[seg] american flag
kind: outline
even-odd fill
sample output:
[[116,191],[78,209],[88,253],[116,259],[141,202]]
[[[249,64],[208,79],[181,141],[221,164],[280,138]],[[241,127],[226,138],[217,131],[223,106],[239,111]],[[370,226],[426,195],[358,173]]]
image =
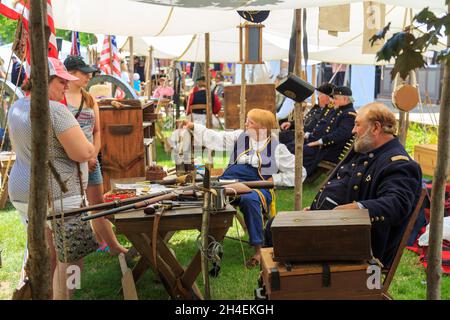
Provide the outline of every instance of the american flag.
[[[26,31],[29,33],[29,24],[28,20],[29,16],[29,5],[30,1],[4,0],[0,0],[0,13],[8,18],[15,20],[19,20],[22,15],[22,22]],[[52,15],[52,9],[51,0],[47,0],[47,12],[48,24],[51,33],[48,46],[49,48],[48,56],[51,57],[58,58],[58,53],[56,41],[56,36],[53,18]],[[30,65],[30,56],[29,41],[27,44],[27,61]]]
[[[115,36],[105,36],[99,64],[99,68],[106,74],[112,75],[116,76],[120,78],[121,77],[120,58],[118,52]],[[120,99],[125,98],[125,92],[118,87],[115,94],[115,97]]]
[[[101,53],[100,64],[99,68],[107,74],[111,74],[119,77],[119,79],[121,75],[120,62],[120,58],[118,52],[115,36],[105,36]],[[112,72],[111,70],[112,67]]]
[[81,55],[80,50],[80,46],[79,33],[76,31],[72,31],[72,44],[71,48],[70,55],[80,56]]

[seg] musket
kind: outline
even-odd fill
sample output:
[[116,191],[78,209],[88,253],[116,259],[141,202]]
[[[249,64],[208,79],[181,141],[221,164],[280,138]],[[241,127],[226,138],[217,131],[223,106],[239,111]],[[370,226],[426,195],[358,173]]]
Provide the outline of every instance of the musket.
[[[191,185],[180,187],[173,189],[160,191],[137,197],[105,203],[95,205],[76,209],[70,211],[64,212],[64,217],[68,217],[91,211],[107,210],[100,213],[89,216],[94,218],[83,217],[82,220],[88,220],[117,213],[126,210],[142,208],[162,200],[172,200],[184,191],[193,190],[201,186],[201,184],[191,184]],[[275,187],[272,181],[252,181],[244,182],[228,181],[226,182],[219,182],[213,183],[213,186],[223,186],[232,185],[236,183],[240,183],[252,189],[269,189]],[[58,219],[62,217],[62,214],[56,214],[56,215],[48,216],[46,220]],[[232,192],[227,191],[227,194],[233,195]]]
[[[117,208],[129,205],[138,202],[142,202],[149,199],[166,195],[187,190],[195,189],[193,185],[188,185],[190,186],[185,186],[174,189],[166,190],[155,192],[140,196],[121,200],[116,200],[112,202],[108,202],[94,205],[75,209],[65,212],[64,213],[64,217],[69,217],[75,215],[84,213],[89,211],[93,211],[108,210],[113,208]],[[47,220],[58,219],[62,217],[62,214],[47,216]],[[169,200],[174,198],[166,198]]]

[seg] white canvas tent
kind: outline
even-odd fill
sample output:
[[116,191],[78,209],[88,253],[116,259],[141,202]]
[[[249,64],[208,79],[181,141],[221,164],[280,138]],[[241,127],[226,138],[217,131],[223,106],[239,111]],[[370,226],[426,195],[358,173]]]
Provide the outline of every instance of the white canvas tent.
[[[299,8],[297,7],[311,8],[357,2],[361,1],[347,0],[267,0],[245,1],[249,6],[236,6],[236,0],[218,0],[214,1],[194,0],[95,0],[54,0],[53,5],[53,16],[56,28],[86,32],[117,35],[152,36],[181,35],[219,31],[236,27],[242,19],[236,12],[237,9],[272,10],[269,19],[277,10]],[[425,3],[421,0],[381,0],[381,2],[391,5],[420,9],[426,6],[438,11],[445,12],[445,0],[429,0]],[[169,4],[172,6],[165,6],[159,4]],[[284,22],[290,24],[292,20]]]
[[[211,44],[210,62],[235,62],[239,59],[238,32],[236,27],[242,20],[234,10],[225,10],[221,11],[200,9],[175,8],[169,18],[167,26],[159,36],[155,37],[153,27],[166,10],[171,10],[166,6],[158,6],[126,0],[117,0],[108,2],[110,9],[121,3],[125,7],[120,12],[123,21],[118,22],[108,15],[115,15],[112,9],[108,10],[108,14],[100,13],[104,17],[100,24],[98,19],[91,21],[87,18],[91,13],[81,17],[77,17],[77,12],[75,7],[81,5],[84,0],[80,0],[76,3],[66,0],[60,0],[54,3],[67,3],[71,12],[61,21],[57,21],[61,8],[54,13],[56,26],[63,29],[62,25],[75,26],[83,20],[87,23],[74,30],[134,36],[134,53],[140,55],[147,55],[149,46],[153,46],[155,58],[166,58],[190,61],[204,61],[204,32],[210,32]],[[350,32],[340,32],[337,37],[329,35],[327,31],[318,30],[319,8],[307,8],[307,29],[309,58],[314,60],[339,63],[372,65],[386,63],[382,62],[377,63],[374,54],[362,54],[362,35],[364,22],[363,7],[362,2],[351,3],[350,22]],[[276,60],[287,58],[292,25],[293,9],[284,9],[271,12],[268,19],[263,23],[265,27],[263,33],[263,60]],[[404,7],[387,5],[385,23],[391,22],[391,34],[403,29],[407,11]],[[189,13],[190,17],[183,20],[174,17],[174,13],[183,14]],[[95,11],[101,0],[96,0],[89,11]],[[118,37],[119,48],[123,46],[126,37]],[[438,1],[432,1],[426,4],[439,8]],[[147,20],[141,15],[148,14],[155,17]],[[133,16],[133,22],[128,25],[125,20]],[[150,21],[144,26],[136,21]],[[101,50],[102,42],[99,38],[98,49]],[[280,1],[286,6],[292,1]],[[115,32],[116,25],[120,25],[120,31]],[[301,5],[306,6],[311,3],[307,1]],[[129,14],[122,13],[126,7]],[[393,0],[386,3],[401,3]],[[411,1],[411,5],[417,5],[416,1]],[[166,34],[176,34],[171,36],[162,36]],[[320,5],[323,1],[314,2]],[[343,3],[353,1],[339,1]],[[414,14],[419,10],[413,10]],[[174,29],[170,32],[169,27]]]

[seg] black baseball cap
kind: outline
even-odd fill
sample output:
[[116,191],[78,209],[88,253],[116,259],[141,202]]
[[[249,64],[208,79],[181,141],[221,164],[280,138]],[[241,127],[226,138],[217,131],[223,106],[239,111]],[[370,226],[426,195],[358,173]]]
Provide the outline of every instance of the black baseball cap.
[[205,81],[206,80],[205,76],[200,76],[196,79],[196,83],[198,81]]
[[91,73],[96,72],[99,70],[97,68],[90,66],[86,64],[81,56],[71,55],[70,55],[64,60],[64,64],[67,70],[70,71],[74,70],[78,70],[84,73]]
[[335,89],[335,85],[327,82],[323,83],[317,88],[317,92],[318,91],[328,96],[332,97],[333,91]]

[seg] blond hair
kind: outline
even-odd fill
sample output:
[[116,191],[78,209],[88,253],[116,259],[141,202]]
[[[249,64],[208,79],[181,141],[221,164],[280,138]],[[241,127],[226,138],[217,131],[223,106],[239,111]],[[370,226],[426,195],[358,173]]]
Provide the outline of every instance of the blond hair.
[[275,115],[271,112],[267,110],[255,108],[251,110],[247,113],[247,117],[249,117],[256,123],[260,125],[264,128],[270,131],[270,130],[277,129],[279,128]]
[[358,114],[360,114],[365,117],[365,118],[370,124],[374,124],[375,122],[379,122],[385,134],[390,134],[395,135],[397,131],[397,124],[396,119],[394,114],[385,104],[378,102],[373,102],[364,106],[358,110]]

